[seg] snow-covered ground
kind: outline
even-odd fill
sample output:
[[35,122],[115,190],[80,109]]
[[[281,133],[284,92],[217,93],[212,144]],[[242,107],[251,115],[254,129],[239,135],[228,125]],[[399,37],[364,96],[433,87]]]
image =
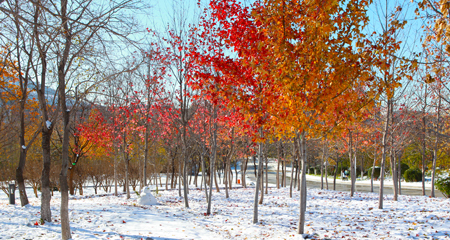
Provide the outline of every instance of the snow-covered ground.
[[[153,192],[160,205],[139,205],[138,197],[134,192],[128,200],[123,194],[117,197],[100,190],[98,195],[93,195],[93,188],[86,188],[84,196],[71,197],[69,202],[71,231],[73,239],[303,239],[297,232],[299,194],[295,190],[293,199],[289,198],[289,188],[278,189],[270,187],[268,195],[264,196],[264,204],[259,206],[259,224],[252,224],[254,188],[237,188],[230,191],[230,198],[226,200],[224,188],[218,193],[213,190],[213,215],[205,217],[206,207],[206,199],[203,192],[191,185],[189,196],[190,209],[184,208],[183,198],[178,196],[178,190]],[[450,239],[450,200],[442,198],[431,198],[419,196],[401,196],[398,202],[393,201],[391,196],[385,196],[384,209],[378,209],[378,195],[371,193],[357,193],[352,199],[348,193],[315,189],[308,189],[308,200],[305,231],[316,238],[377,239]],[[25,207],[21,207],[17,196],[15,206],[9,205],[7,197],[4,193],[0,193],[0,239],[60,239],[60,229],[59,210],[60,198],[58,193],[51,199],[53,222],[42,225],[35,225],[40,219],[40,199],[35,197],[30,188],[28,194],[31,204]]]

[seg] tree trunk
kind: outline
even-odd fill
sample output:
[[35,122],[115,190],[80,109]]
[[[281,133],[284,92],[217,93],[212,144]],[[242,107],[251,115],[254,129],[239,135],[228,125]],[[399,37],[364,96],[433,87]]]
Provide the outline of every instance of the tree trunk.
[[442,98],[440,96],[441,92],[441,88],[439,88],[438,93],[439,96],[437,110],[437,116],[435,128],[435,140],[433,152],[432,172],[431,187],[431,197],[435,197],[435,185],[436,167],[436,163],[438,155],[439,136],[440,130],[440,122],[441,106],[441,102]]
[[351,189],[350,196],[353,197],[354,195],[355,189],[356,175],[354,163],[353,156],[353,145],[352,147],[353,141],[352,136],[352,132],[353,131],[349,130],[349,151],[350,169],[351,185]]
[[256,156],[254,155],[251,157],[253,158],[254,168],[254,173],[255,177],[257,177],[257,173],[256,162]]
[[130,197],[129,180],[129,161],[126,153],[124,153],[125,169],[125,179],[124,184],[126,192],[126,198],[129,199],[130,199],[131,195]]
[[175,157],[172,157],[172,167],[171,182],[171,189],[175,189],[176,188],[175,169]]
[[144,187],[147,186],[147,167],[148,159],[149,143],[149,139],[148,141],[149,135],[149,128],[148,123],[146,123],[145,134],[145,140],[144,155],[143,172],[143,185]]
[[401,159],[403,154],[401,150],[399,156],[397,156],[398,163],[397,172],[398,188],[398,195],[401,195]]
[[62,154],[62,161],[60,177],[61,193],[61,204],[60,208],[61,220],[61,229],[62,239],[66,240],[71,238],[71,234],[70,227],[68,209],[69,196],[68,192],[67,175],[69,159],[69,140],[70,128],[69,124],[70,118],[70,112],[67,108],[66,101],[66,65],[67,64],[72,42],[72,36],[68,24],[67,10],[68,0],[61,0],[61,23],[64,30],[64,50],[58,65],[58,81],[59,99],[58,99],[63,119],[63,131]]
[[[18,166],[16,170],[16,181],[19,189],[19,193],[21,204],[22,207],[29,204],[28,198],[26,193],[24,180],[23,173],[24,167],[25,169],[26,152],[27,148],[21,147]],[[23,146],[25,145],[20,145]]]
[[68,209],[69,197],[67,177],[68,166],[69,158],[68,160],[69,144],[69,120],[70,112],[66,109],[65,94],[65,88],[63,84],[62,87],[60,81],[60,92],[59,96],[61,100],[61,108],[63,116],[63,132],[62,155],[62,163],[60,176],[61,192],[61,205],[60,209],[61,219],[61,227],[62,239],[66,240],[71,238],[71,234],[70,227]]
[[[302,157],[300,153],[300,156],[298,160],[297,161],[296,179],[297,180],[296,183],[298,184],[297,191],[301,191],[301,171],[302,171],[301,167],[300,163],[301,165],[301,160],[300,160]],[[309,168],[309,166],[307,166],[305,170]]]
[[305,134],[303,132],[300,137],[300,144],[299,149],[300,149],[302,153],[301,155],[302,159],[301,180],[300,185],[301,183],[300,192],[300,198],[299,211],[300,211],[299,215],[298,232],[300,234],[304,234],[305,217],[307,200],[306,176],[306,161],[307,157],[306,144]]
[[383,197],[384,179],[385,163],[386,159],[387,143],[387,137],[389,129],[390,114],[391,102],[393,100],[388,99],[386,115],[385,124],[383,131],[382,140],[382,157],[380,173],[380,180],[379,199],[378,209],[383,209]]
[[390,165],[391,163],[392,178],[394,191],[394,195],[393,199],[394,201],[398,201],[398,189],[397,172],[396,155],[395,150],[391,150]]
[[[264,163],[262,163],[261,175],[260,184],[260,198],[258,204],[263,204],[264,194],[264,170],[265,172],[264,167]],[[258,161],[264,161],[259,159],[258,159]]]
[[114,147],[114,196],[118,196],[118,183],[117,166],[117,155],[118,155],[116,147]]
[[425,161],[426,151],[426,117],[425,113],[427,104],[427,87],[428,85],[426,83],[425,87],[425,91],[424,104],[423,111],[422,124],[423,122],[422,135],[423,139],[422,140],[422,182],[422,195],[424,196],[426,195],[425,186],[425,177],[426,165]]
[[213,175],[215,176],[214,181],[217,193],[218,192],[220,192],[219,188],[219,184],[218,186],[220,179],[220,177],[218,181],[217,177],[219,174],[219,170],[217,168],[217,164],[216,167],[215,171],[218,171],[216,172],[218,173]]
[[375,151],[374,155],[373,164],[371,172],[371,192],[374,192],[373,187],[374,175],[376,164],[377,153],[376,144],[376,139],[375,142]]
[[336,188],[336,181],[338,166],[339,163],[337,159],[339,158],[336,158],[336,164],[334,173],[333,184],[333,189],[335,192]]
[[[25,106],[27,93],[26,95],[27,88],[22,90],[23,95],[21,99],[19,109],[20,107],[20,120],[19,139],[20,149],[18,166],[16,170],[16,180],[19,190],[19,194],[22,207],[29,204],[29,201],[26,192],[25,188],[25,184],[23,174],[25,166],[27,153],[27,148],[25,144]],[[21,81],[21,86],[23,89],[23,81]]]
[[247,155],[242,165],[241,166],[241,175],[242,187],[245,188],[246,188],[246,173],[248,161],[248,157]]
[[279,175],[280,167],[281,157],[280,150],[279,148],[278,153],[277,166],[276,177],[276,181],[277,189],[280,189],[280,182]]
[[227,159],[223,159],[224,163],[224,168],[223,173],[224,177],[225,193],[225,197],[228,199],[229,198],[228,187],[229,176],[228,171],[229,171],[228,167],[228,163]]
[[[258,143],[259,152],[258,161],[258,171],[256,183],[254,199],[253,214],[253,223],[256,224],[258,223],[258,198],[260,186],[261,183],[263,163],[262,158],[262,142]],[[260,134],[262,138],[262,129],[260,129]]]
[[326,157],[325,154],[325,142],[324,140],[323,146],[322,161],[320,166],[321,180],[321,188],[323,191],[324,187],[324,179],[323,166],[325,162]]
[[[294,163],[295,159],[293,159],[291,165],[291,170],[290,185],[290,190],[289,195],[291,199],[292,197],[293,188],[294,172]],[[295,153],[294,158],[298,156]]]
[[183,164],[182,161],[179,165],[178,174],[178,189],[179,197],[181,197],[182,196],[181,189],[182,180],[184,181],[184,179],[182,179],[182,165]]
[[[283,187],[286,187],[287,185],[287,173],[286,169],[287,165],[286,167],[286,162],[284,158],[283,156],[283,159]],[[282,153],[282,157],[283,155]]]
[[187,149],[187,144],[185,138],[184,140],[186,133],[186,125],[184,126],[183,143],[183,192],[184,204],[185,208],[189,208],[188,193],[188,188],[187,169],[188,162]]
[[[212,132],[212,139],[210,162],[210,170],[209,195],[207,209],[207,215],[210,215],[211,213],[212,195],[213,181],[216,177],[215,172],[215,165],[217,146],[217,122],[215,121],[217,117],[217,109],[215,105],[213,108],[213,121],[209,121],[211,122],[215,122],[211,125],[211,123],[210,124],[210,132]],[[217,185],[217,181],[215,181],[216,183],[217,191],[219,190]]]
[[267,196],[268,192],[268,159],[266,155],[265,156],[265,172],[266,182],[265,186],[266,184],[265,193]]
[[328,179],[328,159],[327,157],[325,164],[325,175],[326,189],[329,190]]
[[[50,148],[51,139],[52,127],[49,129],[41,131],[42,137],[42,142],[41,142],[43,153],[42,151],[43,159],[43,167],[41,175],[41,217],[44,221],[51,222],[51,210],[50,205],[52,193],[51,195],[50,190],[50,181],[51,159],[51,146]],[[47,126],[42,126],[45,127]]]
[[166,176],[165,185],[165,190],[168,190],[168,182],[170,178],[169,168],[167,168]]
[[[202,176],[201,185],[201,191],[204,183],[205,192],[206,200],[208,203],[209,201],[208,190],[206,182],[206,174],[205,167],[204,154],[204,150],[202,150],[202,153],[200,155],[201,160]],[[204,146],[201,147],[204,148]]]

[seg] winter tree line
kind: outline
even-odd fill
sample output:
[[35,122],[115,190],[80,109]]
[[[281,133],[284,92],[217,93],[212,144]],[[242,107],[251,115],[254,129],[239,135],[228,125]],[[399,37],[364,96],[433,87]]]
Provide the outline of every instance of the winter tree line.
[[[189,185],[205,190],[207,214],[211,214],[213,189],[220,191],[218,184],[224,184],[227,198],[237,180],[246,188],[245,174],[254,174],[256,179],[253,223],[258,223],[258,206],[268,192],[268,160],[276,159],[276,187],[290,187],[290,196],[300,194],[299,233],[303,233],[306,207],[306,172],[322,175],[322,188],[333,188],[342,171],[349,170],[352,197],[358,176],[369,177],[380,182],[379,208],[383,208],[383,184],[386,176],[392,177],[395,201],[401,193],[401,181],[405,174],[417,173],[425,196],[425,179],[431,177],[431,197],[435,196],[435,182],[444,187],[449,167],[448,123],[449,95],[446,60],[450,51],[447,42],[448,5],[437,2],[381,1],[375,4],[355,0],[345,5],[331,1],[328,5],[322,2],[268,1],[240,4],[230,0],[201,1],[193,23],[186,10],[190,3],[175,1],[166,30],[143,26],[137,16],[151,12],[151,6],[145,1],[38,1],[0,0],[1,40],[1,114],[0,165],[2,189],[6,192],[7,184],[13,182],[18,186],[21,205],[28,205],[26,186],[32,187],[36,196],[40,190],[42,221],[51,221],[50,201],[54,191],[61,191],[61,223],[63,239],[70,239],[68,204],[70,194],[83,194],[83,187],[92,185],[96,191],[130,194],[151,183],[165,189],[177,189],[184,200],[184,206],[189,208]],[[369,20],[368,12],[354,9],[379,9],[378,21]],[[412,8],[416,8],[416,21],[407,22]],[[417,32],[417,22],[425,27]]]

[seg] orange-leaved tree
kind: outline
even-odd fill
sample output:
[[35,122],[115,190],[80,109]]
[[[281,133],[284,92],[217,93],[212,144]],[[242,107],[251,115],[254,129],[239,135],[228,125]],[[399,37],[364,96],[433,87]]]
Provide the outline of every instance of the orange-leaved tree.
[[396,49],[395,43],[391,48],[383,48],[369,40],[362,30],[369,21],[365,10],[369,2],[364,0],[347,2],[331,0],[320,1],[270,0],[257,2],[249,8],[242,7],[233,0],[211,1],[213,26],[205,26],[209,31],[215,30],[219,40],[214,42],[217,46],[226,47],[236,53],[238,57],[227,57],[224,52],[216,48],[212,55],[203,55],[201,59],[208,60],[215,69],[221,71],[218,76],[209,76],[209,82],[218,82],[221,87],[220,94],[224,94],[238,107],[246,109],[246,113],[259,113],[249,115],[259,123],[267,127],[267,120],[271,119],[285,135],[295,136],[297,145],[302,161],[299,233],[304,233],[306,202],[306,138],[310,136],[321,135],[323,131],[344,127],[344,123],[350,123],[359,118],[360,109],[373,103],[373,99],[381,93],[385,86],[377,80],[372,66],[378,66],[381,72],[390,65],[376,57],[380,51],[391,51]]
[[[28,87],[29,79],[28,74],[24,74],[20,69],[20,65],[14,60],[14,56],[8,47],[3,47],[0,51],[0,96],[2,103],[2,111],[18,115],[18,121],[19,143],[18,147],[20,152],[18,166],[16,169],[16,179],[19,189],[21,204],[23,206],[29,204],[25,189],[24,171],[28,148],[30,148],[37,136],[37,130],[29,123],[36,121],[35,117],[37,116],[37,105],[35,99],[30,99],[29,94],[32,90]],[[11,126],[5,126],[8,128]]]

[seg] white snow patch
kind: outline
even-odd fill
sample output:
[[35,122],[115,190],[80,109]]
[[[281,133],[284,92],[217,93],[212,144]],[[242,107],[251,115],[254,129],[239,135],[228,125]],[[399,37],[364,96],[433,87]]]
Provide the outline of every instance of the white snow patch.
[[50,129],[52,124],[52,122],[48,120],[47,119],[46,124],[47,128]]
[[138,198],[138,203],[142,205],[157,205],[158,203],[156,199],[152,194],[149,187],[144,187],[139,199]]

